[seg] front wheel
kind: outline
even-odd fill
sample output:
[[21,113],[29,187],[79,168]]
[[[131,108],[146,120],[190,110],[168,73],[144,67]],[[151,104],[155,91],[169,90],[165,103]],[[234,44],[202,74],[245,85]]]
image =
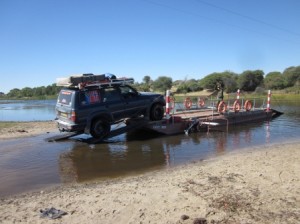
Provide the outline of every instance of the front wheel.
[[154,105],[153,105],[150,111],[150,119],[153,121],[161,120],[163,118],[164,114],[164,109],[162,105],[160,104],[156,104]]
[[104,119],[102,118],[100,118],[93,121],[91,128],[91,132],[90,130],[91,135],[95,138],[103,138],[109,134],[110,130],[110,123]]

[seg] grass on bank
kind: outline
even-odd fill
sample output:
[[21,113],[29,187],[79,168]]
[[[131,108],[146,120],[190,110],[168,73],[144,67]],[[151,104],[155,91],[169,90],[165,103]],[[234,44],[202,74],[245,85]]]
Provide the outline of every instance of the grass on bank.
[[10,122],[0,121],[0,129],[9,128],[17,126],[19,123],[17,122]]
[[[174,97],[176,102],[182,102],[188,97],[193,101],[197,101],[199,97],[205,100],[218,101],[217,96],[217,92],[210,91],[206,90],[202,90],[204,91],[186,93],[186,94],[180,93],[182,94],[173,94]],[[275,102],[299,102],[300,104],[300,94],[296,93],[287,93],[284,91],[271,91],[271,101]],[[240,95],[240,99],[246,99],[255,100],[253,99],[267,100],[268,94],[267,90],[261,93],[249,92],[241,92]],[[224,100],[235,100],[237,96],[237,95],[236,91],[232,93],[224,93]]]
[[21,128],[21,127],[25,128],[29,127],[34,123],[41,123],[41,124],[45,122],[49,122],[47,121],[0,121],[0,130],[14,128]]

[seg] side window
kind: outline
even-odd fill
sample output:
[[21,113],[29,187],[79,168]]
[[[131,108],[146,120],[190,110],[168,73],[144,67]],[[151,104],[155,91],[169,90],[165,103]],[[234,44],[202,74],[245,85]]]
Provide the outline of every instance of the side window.
[[120,99],[120,95],[118,89],[112,88],[107,88],[103,90],[105,91],[104,96],[103,102],[119,101]]
[[87,105],[99,103],[101,102],[101,95],[99,91],[100,90],[88,90],[86,91],[82,91],[80,94],[80,104],[83,105]]
[[132,98],[133,98],[137,96],[137,92],[135,90],[128,86],[120,86],[121,94],[125,99]]

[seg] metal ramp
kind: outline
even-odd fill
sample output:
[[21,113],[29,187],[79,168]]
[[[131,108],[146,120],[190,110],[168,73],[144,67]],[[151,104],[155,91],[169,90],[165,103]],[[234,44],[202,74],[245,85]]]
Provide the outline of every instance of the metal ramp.
[[92,144],[98,143],[108,139],[125,133],[128,132],[141,128],[148,124],[149,122],[148,120],[143,118],[138,118],[140,119],[129,119],[130,123],[123,127],[119,128],[116,129],[111,131],[108,135],[102,138],[97,139],[93,138],[88,139],[87,142],[87,143]]
[[[149,120],[144,118],[138,118],[136,119],[132,119],[128,120],[127,125],[113,130],[106,136],[102,138],[98,138],[96,139],[92,137],[84,140],[84,142],[91,144],[99,143],[110,138],[132,131],[136,129],[141,128],[149,123]],[[82,132],[73,132],[69,133],[58,135],[48,138],[44,139],[49,142],[63,141],[75,136],[82,134],[84,133]]]
[[59,135],[55,135],[55,136],[44,139],[48,142],[51,142],[62,141],[67,139],[78,135],[83,134],[83,132],[69,132],[69,133]]

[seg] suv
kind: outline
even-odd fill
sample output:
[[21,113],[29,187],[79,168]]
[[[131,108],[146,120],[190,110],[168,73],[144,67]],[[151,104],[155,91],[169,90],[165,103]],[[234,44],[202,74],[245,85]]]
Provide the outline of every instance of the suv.
[[[60,91],[56,105],[56,120],[60,131],[67,132],[74,132],[90,134],[95,138],[102,138],[108,135],[111,129],[111,125],[119,122],[123,119],[137,117],[142,115],[152,121],[161,120],[164,115],[165,100],[163,95],[154,93],[138,92],[126,83],[133,83],[133,79],[117,79],[113,76],[86,74],[88,75],[72,76],[68,78],[60,78],[56,85],[65,87]],[[62,84],[60,82],[64,79]]]

